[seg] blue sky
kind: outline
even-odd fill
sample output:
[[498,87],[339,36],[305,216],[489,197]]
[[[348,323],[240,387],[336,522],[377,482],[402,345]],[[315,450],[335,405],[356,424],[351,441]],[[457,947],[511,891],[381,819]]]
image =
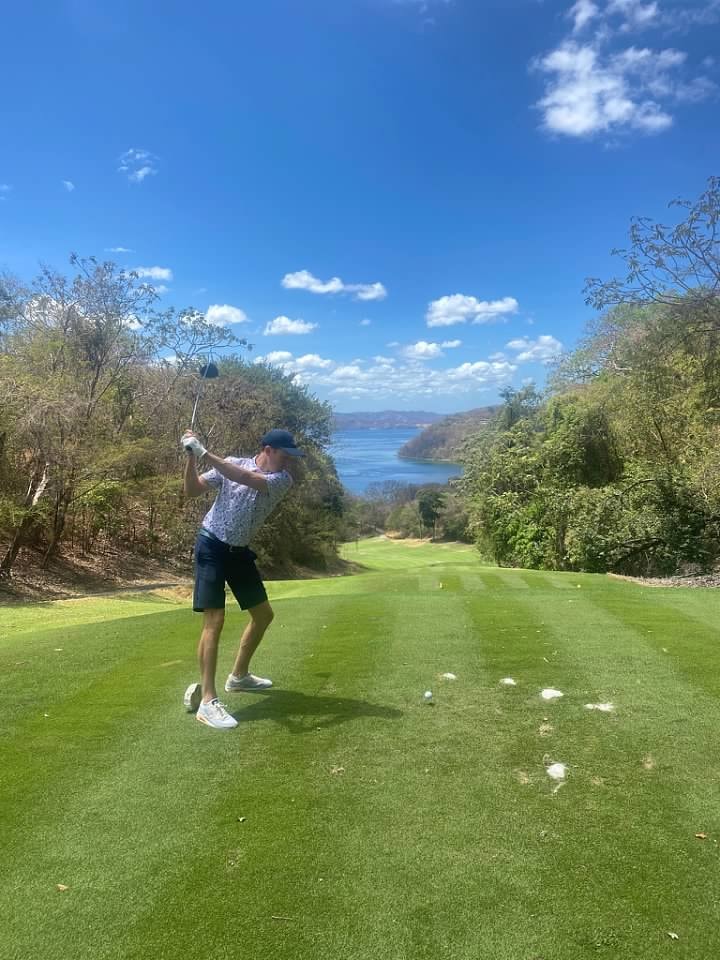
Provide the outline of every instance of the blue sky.
[[255,3],[117,2],[62,1],[8,6],[3,15],[4,92],[0,154],[0,268],[28,278],[42,261],[65,269],[70,251],[110,258],[128,268],[141,268],[168,305],[196,307],[254,344],[253,354],[297,373],[313,392],[343,411],[390,408],[452,412],[496,401],[502,386],[544,379],[546,363],[560,348],[572,349],[592,313],[581,297],[586,276],[613,277],[621,267],[608,251],[624,244],[631,215],[673,219],[666,205],[675,196],[696,197],[717,168],[720,71],[720,0],[543,0],[263,0]]

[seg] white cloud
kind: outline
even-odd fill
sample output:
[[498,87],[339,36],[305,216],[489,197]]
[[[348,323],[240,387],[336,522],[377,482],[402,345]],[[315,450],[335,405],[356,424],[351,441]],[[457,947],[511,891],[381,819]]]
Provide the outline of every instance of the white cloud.
[[578,0],[568,12],[567,16],[573,19],[573,32],[580,32],[588,23],[599,15],[600,11],[599,7],[591,0]]
[[12,190],[12,185],[4,183],[0,183],[0,201],[4,201],[6,199],[6,195]]
[[563,344],[551,335],[542,335],[533,341],[525,337],[512,340],[506,344],[507,348],[518,352],[515,361],[519,363],[526,362],[537,362],[548,363],[557,357],[563,351]]
[[284,276],[281,282],[286,289],[301,289],[317,294],[325,294],[350,293],[355,295],[356,299],[363,301],[383,300],[387,295],[387,289],[379,282],[368,284],[346,284],[339,277],[334,277],[327,281],[322,281],[315,277],[308,270],[302,270],[294,273],[289,273]]
[[369,319],[365,318],[360,321],[360,325],[363,326],[367,326],[371,325],[372,321]]
[[163,284],[153,286],[154,290],[157,295],[163,295],[168,292],[169,292],[170,288]]
[[338,362],[312,354],[296,358],[288,351],[276,351],[255,359],[255,363],[267,363],[277,366],[287,374],[293,374],[300,382],[311,385],[312,389],[325,388],[331,395],[364,397],[381,395],[396,399],[413,397],[452,396],[472,393],[506,385],[511,382],[518,366],[511,362],[478,361],[440,370],[411,358],[396,359],[379,355],[366,360],[359,358],[351,362]]
[[296,335],[307,334],[316,329],[317,324],[306,322],[302,320],[293,320],[285,316],[279,316],[267,323],[264,331],[264,335],[292,334]]
[[248,318],[244,311],[239,308],[226,304],[223,305],[215,304],[209,307],[206,313],[205,318],[208,323],[214,326],[221,327],[233,324],[240,324],[248,322]]
[[517,368],[515,365],[505,362],[494,362],[478,361],[473,363],[466,362],[449,371],[445,371],[445,375],[448,379],[458,381],[473,381],[482,383],[487,382],[497,383],[510,378]]
[[453,340],[443,341],[440,346],[445,349],[452,349],[460,347],[462,345],[462,341],[458,339]]
[[329,359],[324,359],[316,354],[307,354],[296,359],[295,363],[299,369],[328,369],[333,366],[333,361]]
[[507,359],[505,353],[501,352],[497,352],[490,355],[489,359],[492,361],[504,361]]
[[387,291],[381,282],[376,282],[371,284],[354,284],[346,285],[345,290],[349,292],[355,292],[357,300],[366,301],[373,301],[385,299],[387,296]]
[[141,278],[145,278],[153,280],[162,280],[171,281],[174,277],[171,269],[157,266],[147,267],[138,266],[134,268],[132,272],[136,273]]
[[68,180],[62,180],[62,184],[67,192],[72,192],[75,190],[75,186],[73,182]]
[[130,253],[135,252],[131,249],[120,246],[116,246],[118,247],[105,248],[105,252],[120,253]]
[[[545,94],[536,104],[542,114],[544,129],[550,133],[583,138],[620,132],[636,132],[648,135],[666,131],[673,123],[673,106],[682,102],[698,102],[716,93],[717,85],[707,76],[687,77],[687,53],[671,48],[657,50],[633,46],[618,48],[615,42],[620,35],[673,24],[676,11],[664,18],[657,2],[638,0],[608,0],[602,8],[592,0],[578,0],[566,14],[573,22],[572,32],[556,48],[533,62],[532,67],[545,75]],[[593,36],[584,43],[575,39],[591,22],[596,28]],[[709,6],[720,12],[720,2],[714,0]]]
[[131,148],[121,155],[118,161],[118,172],[125,173],[129,181],[137,183],[141,183],[149,176],[157,174],[157,157],[148,151],[143,149]]
[[423,360],[434,359],[443,356],[440,346],[434,342],[428,342],[423,340],[411,345],[405,347],[402,352],[406,358],[416,360]]
[[684,61],[685,55],[678,51],[664,50],[657,53],[647,49],[639,50],[633,47],[618,54],[604,56],[592,45],[581,45],[569,40],[540,61],[539,68],[553,78],[548,82],[547,93],[538,103],[543,113],[543,124],[548,131],[574,137],[585,137],[626,128],[649,134],[667,129],[673,122],[672,116],[657,101],[672,94],[675,84],[670,72]]
[[427,327],[449,326],[469,321],[474,324],[490,323],[509,314],[515,313],[518,309],[519,305],[516,299],[509,297],[494,301],[480,301],[473,296],[456,294],[442,297],[430,303],[426,316]]
[[330,375],[330,379],[334,381],[340,381],[349,379],[360,380],[369,376],[367,372],[363,371],[359,365],[355,364],[338,366]]
[[633,28],[642,28],[649,25],[659,17],[659,7],[657,2],[644,3],[640,0],[609,0],[607,7],[608,14],[616,14],[621,16],[624,22],[621,29],[625,32]]

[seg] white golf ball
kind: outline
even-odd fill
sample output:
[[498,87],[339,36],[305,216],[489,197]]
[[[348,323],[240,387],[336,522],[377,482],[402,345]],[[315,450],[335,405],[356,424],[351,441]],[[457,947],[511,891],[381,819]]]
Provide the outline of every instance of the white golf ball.
[[432,691],[428,690],[424,692],[424,699],[430,701],[428,700],[432,700],[433,696]]

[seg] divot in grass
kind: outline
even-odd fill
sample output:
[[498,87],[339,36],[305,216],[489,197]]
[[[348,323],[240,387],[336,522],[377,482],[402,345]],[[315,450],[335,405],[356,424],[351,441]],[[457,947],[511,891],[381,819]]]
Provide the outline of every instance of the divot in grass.
[[499,682],[503,685],[508,686],[517,686],[516,682],[513,678],[507,677],[503,679]]
[[546,688],[541,691],[541,697],[545,700],[549,701],[551,700],[558,699],[564,696],[563,692],[553,688]]
[[556,785],[552,792],[554,796],[566,782],[567,772],[567,766],[563,763],[559,762],[555,762],[549,764],[546,768],[546,772],[549,777],[556,782]]
[[556,762],[549,765],[546,769],[548,776],[557,781],[563,781],[566,779],[567,771],[566,765],[560,762]]
[[585,704],[585,709],[593,711],[597,711],[607,713],[614,712],[615,708],[613,703],[609,702],[604,703],[591,703]]

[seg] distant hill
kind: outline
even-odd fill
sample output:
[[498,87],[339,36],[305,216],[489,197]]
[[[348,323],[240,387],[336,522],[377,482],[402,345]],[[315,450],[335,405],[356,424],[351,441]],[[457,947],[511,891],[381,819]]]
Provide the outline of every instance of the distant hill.
[[443,415],[435,413],[420,411],[402,411],[387,410],[376,412],[334,413],[335,426],[337,430],[371,428],[423,428],[442,419]]
[[430,425],[402,446],[398,453],[399,457],[407,459],[449,461],[457,462],[462,445],[467,438],[485,427],[493,417],[499,408],[498,406],[489,406],[455,414],[441,418]]

